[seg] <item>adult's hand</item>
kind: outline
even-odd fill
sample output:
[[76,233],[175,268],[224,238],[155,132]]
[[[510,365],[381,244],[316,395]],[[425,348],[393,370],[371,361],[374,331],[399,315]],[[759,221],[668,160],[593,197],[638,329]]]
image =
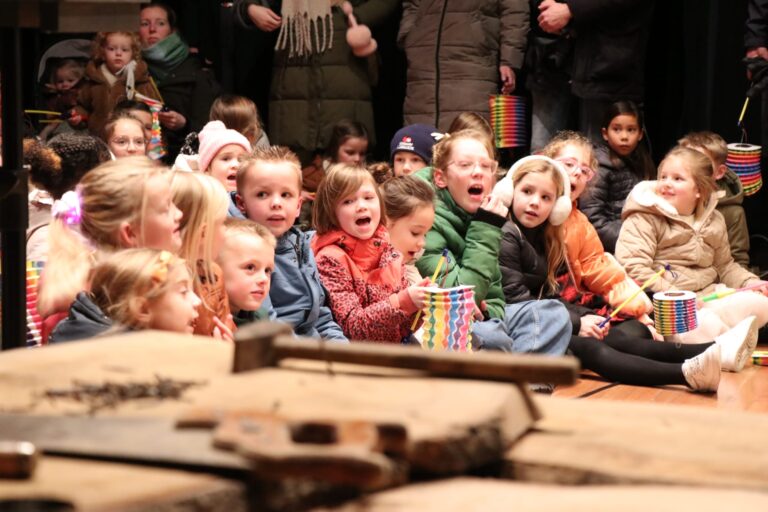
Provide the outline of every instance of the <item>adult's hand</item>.
[[177,130],[183,129],[187,122],[186,118],[181,114],[177,112],[170,110],[165,112],[159,112],[158,115],[159,120],[162,126],[170,130],[176,131]]
[[544,0],[539,6],[540,13],[537,20],[541,29],[549,33],[559,33],[571,21],[572,14],[567,4],[563,3],[559,3],[554,0]]
[[281,26],[282,18],[269,8],[253,4],[248,6],[247,13],[249,17],[256,27],[265,32],[270,32],[275,30]]
[[500,77],[502,83],[501,94],[508,94],[514,91],[516,84],[516,79],[515,74],[512,68],[506,65],[502,65],[499,67]]
[[[764,60],[768,60],[768,48],[764,47],[758,47],[754,48],[749,48],[746,53],[746,58],[749,59],[759,58]],[[753,73],[749,68],[747,71],[747,78],[752,81],[753,78]]]

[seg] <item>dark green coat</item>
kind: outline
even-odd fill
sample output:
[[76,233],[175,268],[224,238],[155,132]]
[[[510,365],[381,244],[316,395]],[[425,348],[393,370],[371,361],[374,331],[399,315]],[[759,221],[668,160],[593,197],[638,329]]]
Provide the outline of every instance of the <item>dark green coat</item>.
[[[328,145],[333,125],[342,118],[358,121],[368,129],[370,146],[375,145],[375,137],[371,87],[375,81],[373,75],[375,68],[375,55],[368,58],[355,57],[346,41],[347,22],[340,8],[332,7],[333,44],[330,50],[309,57],[289,58],[287,50],[276,50],[275,55],[270,95],[268,136],[272,144],[288,146],[299,153],[303,160],[308,160],[315,152],[325,149]],[[398,6],[399,0],[351,0],[357,21],[372,28],[384,21]],[[253,27],[245,11],[249,4],[266,5],[262,0],[238,0],[236,10],[239,20],[246,26]]]
[[734,261],[745,268],[749,268],[749,252],[750,244],[749,235],[745,212],[742,205],[744,196],[742,183],[734,172],[728,169],[723,177],[717,183],[720,190],[725,192],[725,196],[718,198],[717,209],[723,216],[726,224],[729,244]]
[[[425,254],[415,263],[422,276],[432,276],[444,249],[448,249],[449,262],[441,271],[438,284],[442,283],[442,276],[448,271],[444,287],[452,287],[462,285],[474,285],[475,300],[479,304],[485,300],[488,314],[491,318],[503,318],[505,302],[501,281],[501,274],[499,264],[499,255],[502,229],[505,219],[481,210],[475,215],[470,214],[457,205],[447,190],[435,187],[437,198],[435,206],[435,221],[426,238]],[[434,186],[431,166],[418,171],[415,175]]]

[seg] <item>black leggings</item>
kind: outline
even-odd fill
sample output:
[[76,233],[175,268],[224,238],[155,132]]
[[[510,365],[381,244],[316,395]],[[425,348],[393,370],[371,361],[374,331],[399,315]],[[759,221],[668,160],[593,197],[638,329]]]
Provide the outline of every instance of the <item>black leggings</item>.
[[682,369],[682,362],[698,355],[711,346],[713,342],[698,344],[679,344],[668,342],[656,342],[651,339],[629,336],[622,331],[628,330],[612,328],[603,341],[592,338],[572,336],[569,345],[571,352],[580,360],[582,367],[593,371],[610,381],[634,385],[654,386],[674,384],[687,385]]

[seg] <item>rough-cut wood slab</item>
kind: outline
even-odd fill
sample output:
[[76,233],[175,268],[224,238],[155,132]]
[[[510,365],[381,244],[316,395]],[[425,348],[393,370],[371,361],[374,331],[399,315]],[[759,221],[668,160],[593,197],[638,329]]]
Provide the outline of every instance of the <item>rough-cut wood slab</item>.
[[685,511],[708,512],[721,512],[725,510],[737,510],[741,512],[763,512],[766,508],[767,494],[757,492],[662,486],[600,486],[564,487],[506,482],[489,479],[458,478],[408,486],[375,494],[339,507],[314,509],[314,512],[455,512],[560,512],[566,510],[570,512],[648,512],[678,512]]
[[40,461],[36,472],[31,480],[0,480],[0,501],[11,499],[35,499],[52,498],[72,503],[79,512],[102,511],[119,512],[145,510],[156,512],[190,512],[203,510],[213,512],[243,512],[247,510],[245,487],[240,483],[206,475],[163,469],[52,457],[44,457]]
[[544,397],[537,400],[545,417],[537,423],[536,429],[517,442],[506,454],[505,474],[512,479],[549,483],[578,484],[606,483],[619,484],[667,484],[713,486],[768,490],[768,446],[765,435],[768,430],[768,415],[740,412],[722,412],[702,408],[587,400],[572,400]]
[[[128,337],[96,340],[34,350],[21,350],[0,354],[0,409],[7,412],[29,404],[30,398],[52,387],[68,387],[73,379],[97,382],[108,380],[115,382],[150,380],[156,375],[188,380],[207,380],[207,385],[187,389],[182,400],[144,401],[126,404],[101,414],[176,417],[189,408],[198,407],[275,412],[288,419],[305,420],[321,419],[362,420],[401,424],[407,429],[410,445],[408,459],[416,469],[443,474],[457,473],[476,466],[500,460],[506,446],[528,429],[535,419],[536,411],[528,405],[529,396],[513,384],[390,376],[376,377],[276,369],[230,374],[232,345],[205,339],[154,333],[137,333]],[[40,402],[30,413],[38,414],[84,413],[88,407],[75,401]]]

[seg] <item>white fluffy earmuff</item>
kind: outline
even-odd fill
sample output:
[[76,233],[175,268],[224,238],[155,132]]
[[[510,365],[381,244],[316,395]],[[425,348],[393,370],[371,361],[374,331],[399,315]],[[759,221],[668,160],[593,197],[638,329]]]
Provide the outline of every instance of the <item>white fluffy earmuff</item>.
[[511,207],[514,191],[514,175],[523,164],[533,161],[543,161],[552,164],[559,172],[563,181],[563,194],[557,198],[549,217],[549,222],[556,226],[562,224],[567,218],[571,212],[572,204],[570,197],[570,177],[564,166],[559,162],[543,155],[532,155],[523,158],[514,163],[504,178],[500,179],[493,189],[493,195],[497,197],[509,208]]

